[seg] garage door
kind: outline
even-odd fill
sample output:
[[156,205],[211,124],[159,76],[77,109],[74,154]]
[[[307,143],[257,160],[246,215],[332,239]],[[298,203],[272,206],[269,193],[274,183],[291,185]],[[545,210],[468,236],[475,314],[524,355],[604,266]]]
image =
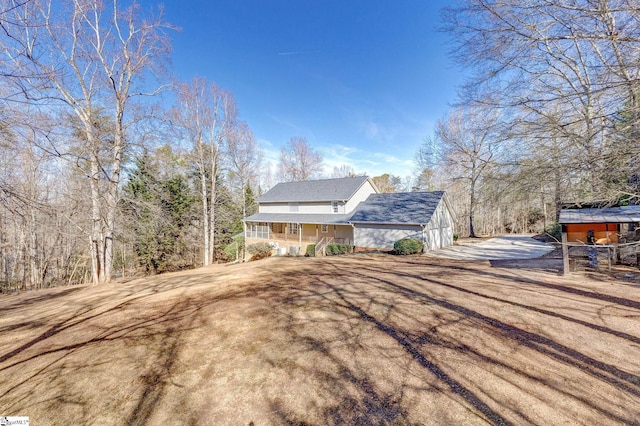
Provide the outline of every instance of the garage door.
[[427,250],[435,250],[446,247],[453,244],[453,229],[450,227],[440,229],[432,229],[427,231],[427,241],[426,239]]
[[418,226],[390,227],[382,225],[369,225],[365,226],[356,226],[354,230],[354,240],[357,247],[367,248],[388,249],[392,249],[395,242],[403,238],[414,238],[422,240],[422,228]]

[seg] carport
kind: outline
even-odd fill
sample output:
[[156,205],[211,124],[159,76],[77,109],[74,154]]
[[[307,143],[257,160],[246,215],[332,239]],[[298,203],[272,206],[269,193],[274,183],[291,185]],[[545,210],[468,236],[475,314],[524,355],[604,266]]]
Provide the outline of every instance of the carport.
[[638,249],[640,242],[640,206],[626,206],[603,208],[586,208],[564,209],[560,211],[559,223],[562,228],[563,271],[566,275],[570,270],[569,252],[571,247],[582,247],[587,246],[593,248],[590,252],[597,253],[598,248],[607,249],[609,267],[612,258],[617,261],[620,256],[627,257],[631,255],[636,255],[635,263],[638,263],[637,259]]

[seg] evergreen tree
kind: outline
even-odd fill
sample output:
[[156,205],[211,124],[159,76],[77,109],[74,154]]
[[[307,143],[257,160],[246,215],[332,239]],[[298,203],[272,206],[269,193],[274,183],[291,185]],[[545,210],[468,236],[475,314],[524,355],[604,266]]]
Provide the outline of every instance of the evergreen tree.
[[189,245],[185,239],[187,228],[190,224],[196,199],[192,194],[185,177],[174,171],[161,178],[159,168],[147,152],[136,160],[123,191],[122,210],[127,219],[128,234],[136,253],[139,266],[149,273],[159,273],[193,266],[189,254]]

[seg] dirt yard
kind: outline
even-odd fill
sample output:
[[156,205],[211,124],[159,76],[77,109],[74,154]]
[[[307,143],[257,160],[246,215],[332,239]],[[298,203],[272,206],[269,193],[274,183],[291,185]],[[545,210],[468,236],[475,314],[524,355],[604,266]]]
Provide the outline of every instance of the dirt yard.
[[549,270],[492,266],[489,262],[368,254],[323,258],[272,258],[244,265],[216,266],[101,287],[69,287],[0,297],[0,415],[30,416],[31,425],[154,425],[169,424],[246,425],[295,424],[299,425],[530,424],[640,424],[640,285],[585,275],[562,277]]

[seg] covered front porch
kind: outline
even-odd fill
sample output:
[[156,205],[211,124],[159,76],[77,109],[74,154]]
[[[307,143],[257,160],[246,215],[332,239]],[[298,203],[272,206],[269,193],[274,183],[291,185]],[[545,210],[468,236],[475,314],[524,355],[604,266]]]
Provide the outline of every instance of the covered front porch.
[[257,222],[245,221],[245,234],[246,244],[253,244],[259,242],[267,242],[278,247],[285,247],[289,254],[292,247],[296,247],[296,254],[304,254],[308,245],[321,243],[328,244],[334,243],[352,245],[353,241],[353,227],[349,224],[330,224],[295,222]]

